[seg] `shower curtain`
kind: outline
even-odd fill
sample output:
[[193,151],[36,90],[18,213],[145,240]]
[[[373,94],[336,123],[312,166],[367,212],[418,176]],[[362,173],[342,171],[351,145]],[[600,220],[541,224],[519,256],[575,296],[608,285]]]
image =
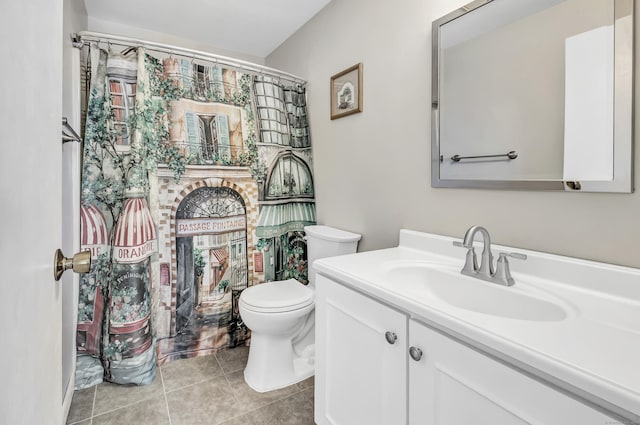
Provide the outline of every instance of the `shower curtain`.
[[252,76],[220,65],[173,57],[158,59],[141,48],[107,52],[94,44],[88,50],[86,110],[82,186],[81,227],[82,247],[92,252],[92,271],[81,278],[78,311],[76,388],[84,388],[105,381],[123,384],[147,384],[153,381],[157,365],[169,360],[206,354],[248,343],[250,335],[238,313],[238,301],[241,291],[254,284],[293,277],[307,284],[306,245],[303,226],[315,223],[312,159],[304,86],[284,83],[268,76]]

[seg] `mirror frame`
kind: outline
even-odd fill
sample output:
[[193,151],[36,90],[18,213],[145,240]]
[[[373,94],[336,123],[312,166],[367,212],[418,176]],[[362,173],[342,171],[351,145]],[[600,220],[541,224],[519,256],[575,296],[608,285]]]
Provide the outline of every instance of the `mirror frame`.
[[432,94],[431,139],[432,148],[431,161],[431,186],[435,188],[465,188],[482,189],[601,192],[633,193],[634,189],[633,159],[634,155],[633,142],[633,99],[634,25],[634,0],[611,0],[614,4],[614,162],[614,176],[612,181],[586,181],[578,182],[546,179],[542,180],[484,180],[462,179],[440,179],[440,172],[439,91],[439,61],[440,28],[449,22],[490,3],[495,0],[476,0],[432,22]]

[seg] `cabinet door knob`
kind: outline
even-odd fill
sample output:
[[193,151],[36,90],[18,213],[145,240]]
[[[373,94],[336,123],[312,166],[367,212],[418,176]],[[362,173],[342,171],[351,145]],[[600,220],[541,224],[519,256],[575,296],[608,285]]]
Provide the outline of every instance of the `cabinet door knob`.
[[397,335],[394,332],[388,331],[385,333],[385,337],[387,341],[389,344],[393,344],[395,343],[397,339]]
[[409,353],[412,359],[416,361],[420,361],[422,357],[423,354],[421,349],[413,346],[409,348]]

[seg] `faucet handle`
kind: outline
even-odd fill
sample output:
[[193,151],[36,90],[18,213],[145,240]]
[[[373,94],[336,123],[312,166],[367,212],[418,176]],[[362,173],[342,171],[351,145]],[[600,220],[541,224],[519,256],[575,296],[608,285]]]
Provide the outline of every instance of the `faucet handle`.
[[514,285],[515,281],[511,275],[509,265],[507,257],[523,260],[527,260],[527,256],[525,254],[504,252],[500,252],[498,258],[496,271],[493,276],[494,281],[503,285],[510,286]]
[[457,241],[453,241],[453,245],[457,247],[461,247],[469,249],[471,249],[474,247],[472,246],[468,246],[463,243],[464,242]]
[[516,259],[522,260],[526,260],[527,259],[527,255],[519,253],[511,252],[500,252],[499,254],[499,258],[498,262],[501,259],[506,260],[506,257],[510,257]]
[[453,245],[457,247],[462,247],[467,249],[467,255],[466,253],[465,263],[461,272],[465,274],[473,275],[478,269],[477,261],[477,257],[473,245],[468,246],[463,243],[459,241],[453,241]]

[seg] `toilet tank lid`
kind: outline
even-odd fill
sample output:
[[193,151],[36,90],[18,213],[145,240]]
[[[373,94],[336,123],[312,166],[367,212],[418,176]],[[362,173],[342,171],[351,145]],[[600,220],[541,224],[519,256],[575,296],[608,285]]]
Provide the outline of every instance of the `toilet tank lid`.
[[354,233],[331,227],[323,225],[312,225],[310,226],[305,226],[304,229],[307,234],[317,238],[334,242],[353,242],[358,241],[362,238],[360,234]]

